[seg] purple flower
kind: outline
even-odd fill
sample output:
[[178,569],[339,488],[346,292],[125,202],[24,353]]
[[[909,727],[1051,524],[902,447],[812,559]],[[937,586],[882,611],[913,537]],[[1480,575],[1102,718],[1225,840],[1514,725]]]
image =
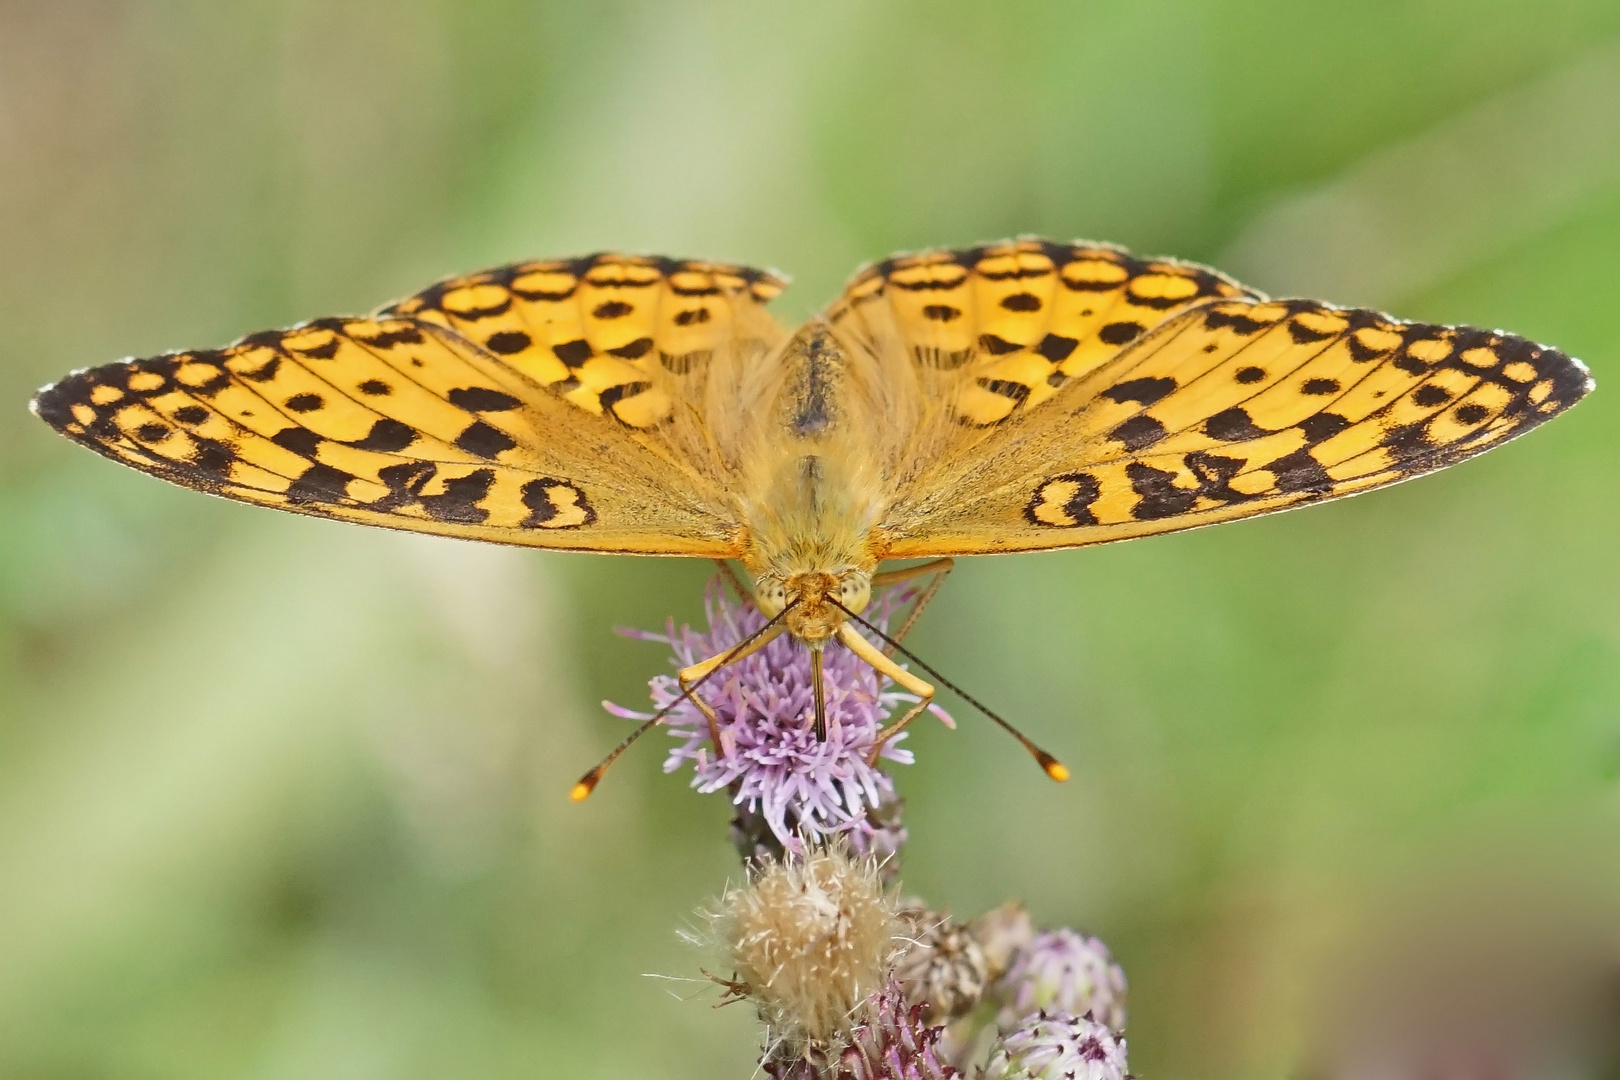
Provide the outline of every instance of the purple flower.
[[989,1060],[980,1073],[980,1080],[1129,1080],[1126,1042],[1104,1024],[1065,1012],[1048,1013],[1040,1012],[1026,1019],[1020,1028],[1004,1036],[993,1045]]
[[[750,656],[721,670],[697,691],[719,716],[724,756],[714,754],[705,717],[689,699],[674,707],[664,724],[679,742],[663,766],[670,773],[689,761],[696,767],[692,786],[704,793],[731,789],[735,804],[761,817],[784,847],[798,852],[804,843],[843,833],[858,852],[882,845],[882,835],[867,819],[868,810],[897,799],[890,776],[866,762],[878,733],[898,707],[918,699],[897,690],[844,647],[831,643],[824,656],[827,738],[818,743],[813,728],[813,691],[808,647],[786,634]],[[767,622],[752,603],[737,604],[724,594],[717,578],[704,593],[708,633],[668,623],[664,634],[621,629],[627,636],[669,644],[680,668],[725,651],[759,629]],[[880,596],[862,617],[886,630],[889,618],[915,594],[907,587]],[[660,710],[676,700],[682,692],[674,675],[660,675],[650,681],[652,703]],[[886,742],[880,757],[896,764],[912,763],[911,751],[897,747],[905,732]],[[604,701],[606,710],[625,719],[644,720],[651,716]],[[954,727],[947,713],[933,705],[930,711]]]
[[853,1030],[849,1046],[838,1056],[836,1080],[955,1080],[963,1075],[946,1060],[938,1044],[944,1028],[930,1025],[924,1020],[925,1005],[908,1001],[903,988],[892,980],[873,1000],[872,1019]]
[[961,1080],[963,1074],[947,1060],[939,1045],[945,1029],[930,1025],[923,1019],[924,1005],[909,1002],[901,986],[892,980],[867,1001],[868,1018],[854,1028],[843,1046],[808,1046],[802,1056],[781,1059],[769,1053],[760,1061],[764,1072],[774,1080]]
[[1014,1029],[1034,1014],[1044,1011],[1087,1016],[1118,1032],[1126,1025],[1127,982],[1124,973],[1102,941],[1065,928],[1039,934],[1013,954],[1012,963],[995,988],[1004,1004],[997,1021],[1003,1030]]

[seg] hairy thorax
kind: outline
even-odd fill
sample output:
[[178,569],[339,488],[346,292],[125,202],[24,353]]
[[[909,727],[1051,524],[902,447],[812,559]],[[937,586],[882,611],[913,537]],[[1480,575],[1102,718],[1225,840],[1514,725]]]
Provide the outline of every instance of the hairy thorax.
[[847,616],[841,608],[861,612],[870,600],[870,576],[878,560],[872,539],[883,490],[866,451],[870,436],[868,412],[852,385],[845,354],[822,325],[811,324],[789,341],[776,361],[778,380],[771,389],[767,406],[759,410],[746,513],[751,541],[744,562],[756,581],[755,598],[762,612],[771,618],[785,611],[788,631],[815,647],[831,638]]

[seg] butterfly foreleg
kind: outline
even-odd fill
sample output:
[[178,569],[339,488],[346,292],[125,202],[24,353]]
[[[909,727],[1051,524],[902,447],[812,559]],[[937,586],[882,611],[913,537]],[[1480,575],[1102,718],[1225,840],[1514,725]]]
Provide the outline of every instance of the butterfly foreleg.
[[[872,579],[872,587],[883,587],[898,584],[924,576],[933,575],[932,579],[914,601],[904,621],[892,637],[897,642],[903,640],[942,585],[947,575],[954,568],[954,558],[944,557],[912,566],[874,575]],[[895,647],[887,646],[883,651],[885,655],[893,657]]]
[[716,559],[715,561],[721,576],[732,588],[739,603],[747,605],[752,602],[752,594],[750,590],[744,588],[739,578],[727,560],[723,559]]
[[705,717],[716,756],[725,757],[725,751],[720,738],[719,717],[712,707],[692,687],[721,667],[737,662],[755,653],[786,631],[786,625],[778,622],[740,649],[732,648],[689,666],[677,672],[678,681],[693,703]]
[[933,686],[900,666],[889,656],[875,647],[848,622],[838,628],[837,637],[858,657],[878,672],[917,696],[919,700],[897,721],[879,731],[868,757],[869,763],[875,765],[884,745],[907,726],[931,704],[936,692]]

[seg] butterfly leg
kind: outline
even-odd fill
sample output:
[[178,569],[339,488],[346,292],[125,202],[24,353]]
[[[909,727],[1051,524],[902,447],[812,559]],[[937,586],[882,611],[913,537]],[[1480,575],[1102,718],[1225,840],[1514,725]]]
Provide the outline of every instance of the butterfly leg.
[[737,662],[758,651],[786,631],[786,623],[778,623],[750,643],[747,647],[739,651],[729,649],[681,670],[676,674],[683,691],[688,691],[689,699],[705,717],[716,755],[724,758],[725,752],[720,737],[718,716],[712,707],[697,693],[692,690],[694,685],[722,666]]
[[740,580],[728,561],[721,559],[716,559],[715,561],[721,576],[731,587],[739,602],[746,605],[752,602],[752,596],[751,591],[744,588]]
[[[954,566],[954,558],[946,557],[894,571],[874,575],[872,579],[873,588],[888,586],[932,574],[933,578],[914,602],[904,622],[892,636],[896,642],[903,640],[942,585],[946,577]],[[891,658],[895,649],[891,645],[882,651]]]
[[839,640],[860,658],[880,674],[890,679],[918,697],[919,701],[896,722],[879,731],[867,760],[874,765],[886,742],[905,728],[930,705],[935,694],[934,687],[900,666],[889,656],[878,649],[859,633],[852,624],[846,622],[840,626],[837,633]]

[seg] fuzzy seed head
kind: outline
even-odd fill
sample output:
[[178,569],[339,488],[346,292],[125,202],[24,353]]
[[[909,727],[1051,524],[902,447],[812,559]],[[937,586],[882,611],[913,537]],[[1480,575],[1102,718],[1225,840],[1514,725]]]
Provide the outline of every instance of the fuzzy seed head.
[[874,860],[849,856],[840,846],[762,866],[750,884],[728,890],[713,918],[715,932],[739,981],[745,983],[778,1048],[772,1055],[781,1060],[793,1060],[807,1045],[842,1042],[855,1025],[867,1019],[869,998],[882,987],[896,946],[898,902],[884,889]]

